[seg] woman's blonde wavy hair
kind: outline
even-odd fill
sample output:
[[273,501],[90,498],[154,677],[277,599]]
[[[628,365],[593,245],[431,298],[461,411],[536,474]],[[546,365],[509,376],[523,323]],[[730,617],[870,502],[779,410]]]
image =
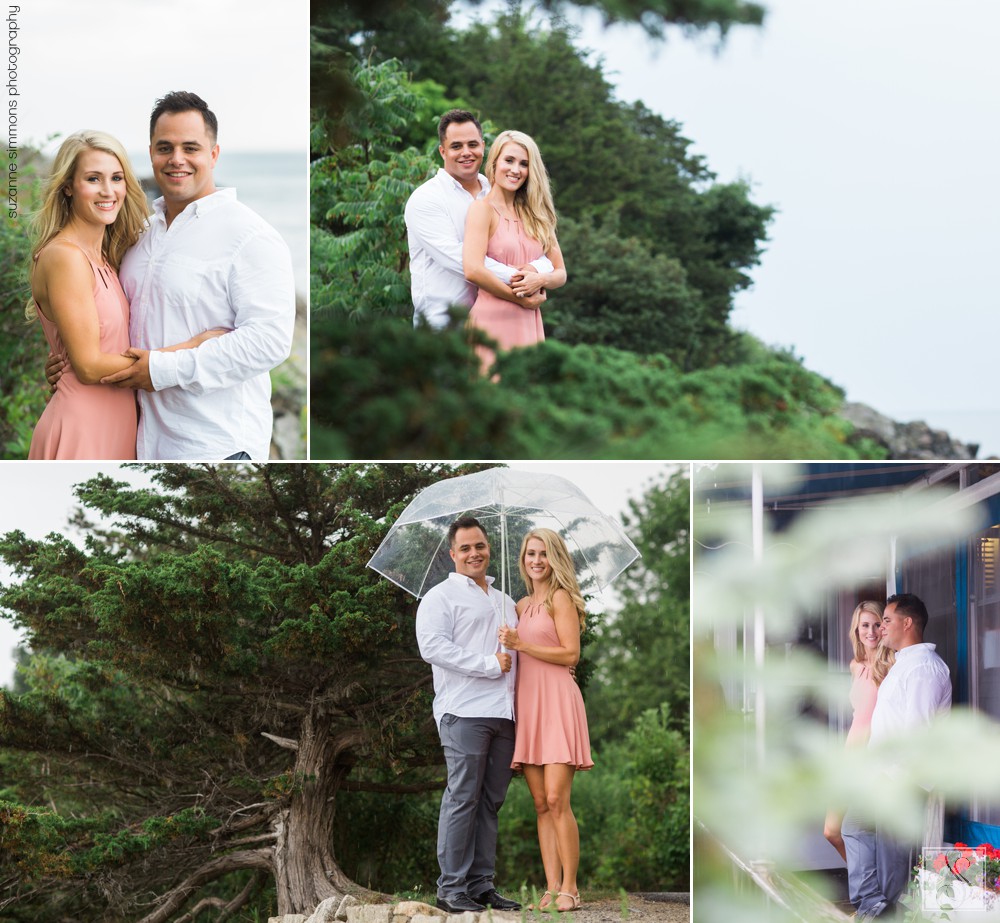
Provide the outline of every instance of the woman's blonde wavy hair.
[[538,539],[544,544],[548,562],[552,570],[545,599],[545,605],[551,614],[553,607],[553,599],[556,591],[563,588],[568,594],[579,616],[581,632],[585,627],[585,604],[579,587],[570,553],[563,539],[554,531],[544,528],[540,528],[528,532],[523,539],[519,554],[519,569],[529,594],[533,592],[533,584],[527,572],[524,561],[528,542],[533,538]]
[[[32,262],[43,248],[62,231],[71,216],[71,197],[65,194],[66,187],[72,185],[79,157],[85,150],[99,150],[116,157],[121,165],[126,185],[126,195],[116,220],[105,229],[102,245],[102,257],[117,270],[127,249],[136,243],[144,229],[148,211],[146,196],[121,143],[107,133],[91,130],[81,130],[67,137],[58,150],[49,176],[44,185],[42,203],[32,220],[32,245],[30,258]],[[30,301],[26,314],[33,316],[34,304]]]
[[557,218],[551,194],[549,177],[535,141],[528,135],[518,131],[508,130],[500,133],[491,146],[484,171],[492,187],[495,181],[497,161],[505,144],[512,142],[522,146],[528,154],[528,176],[526,182],[514,193],[515,207],[528,235],[541,243],[544,253],[548,253],[556,241]]
[[[854,653],[854,659],[861,663],[869,661],[868,651],[859,637],[859,625],[862,614],[866,612],[876,616],[881,620],[883,612],[883,606],[875,600],[865,600],[858,604],[852,616],[849,632],[849,638],[852,644]],[[895,661],[895,656],[893,651],[880,641],[870,662],[871,672],[875,685],[879,686]]]

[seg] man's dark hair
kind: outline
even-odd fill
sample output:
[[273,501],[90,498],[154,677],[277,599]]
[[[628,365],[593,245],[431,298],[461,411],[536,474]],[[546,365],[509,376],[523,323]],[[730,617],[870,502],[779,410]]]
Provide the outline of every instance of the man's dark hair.
[[152,139],[156,123],[159,117],[166,113],[178,113],[190,111],[198,111],[202,116],[207,130],[214,146],[218,136],[218,122],[216,116],[209,108],[206,102],[194,93],[186,91],[174,91],[157,100],[150,118],[150,138]]
[[886,601],[886,608],[893,604],[898,614],[912,618],[922,637],[929,618],[926,607],[922,600],[914,594],[906,593],[890,595]]
[[449,125],[471,122],[475,125],[482,137],[482,127],[479,121],[472,113],[465,110],[457,109],[452,109],[445,113],[440,119],[438,127],[439,142],[444,145],[446,132]]
[[453,522],[449,528],[447,536],[449,547],[453,546],[458,530],[469,528],[476,528],[480,529],[486,538],[486,531],[482,525],[476,518],[470,516],[460,517],[460,518]]

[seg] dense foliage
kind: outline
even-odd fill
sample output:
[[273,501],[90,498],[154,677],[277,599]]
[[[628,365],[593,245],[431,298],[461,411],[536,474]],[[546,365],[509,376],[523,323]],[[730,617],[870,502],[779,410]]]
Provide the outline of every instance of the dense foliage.
[[[449,26],[447,3],[427,2],[402,8],[341,2],[315,4],[312,197],[312,457],[372,457],[863,457],[880,454],[835,416],[844,401],[841,391],[782,351],[764,347],[728,326],[734,296],[751,283],[750,271],[760,261],[773,208],[753,202],[746,182],[719,183],[677,124],[637,104],[618,101],[599,64],[574,45],[574,33],[557,18],[546,21],[513,3],[492,21],[459,29]],[[500,129],[516,126],[537,138],[551,175],[570,280],[544,307],[548,344],[499,358],[500,385],[493,387],[476,376],[469,343],[481,335],[459,334],[464,314],[458,308],[451,333],[413,330],[403,206],[411,191],[438,167],[434,127],[438,114],[456,104],[482,113],[487,141]],[[643,23],[693,22],[715,8],[722,31],[738,22],[756,22],[747,5],[683,5],[667,3],[648,7]],[[607,16],[629,15],[630,5],[605,3]]]
[[803,368],[793,356],[756,348],[751,340],[741,351],[744,361],[684,374],[663,355],[645,357],[610,347],[565,345],[554,340],[499,356],[500,381],[493,383],[480,377],[463,330],[437,332],[389,321],[351,329],[326,316],[314,316],[312,453],[315,458],[369,457],[378,458],[451,457],[502,458],[647,458],[808,457],[849,458],[875,454],[871,445],[853,439],[850,426],[835,414],[844,396],[838,388]]
[[621,608],[613,620],[602,626],[587,656],[595,663],[595,676],[589,687],[588,708],[591,731],[598,740],[620,742],[650,706],[660,707],[668,728],[685,733],[689,724],[690,699],[689,678],[690,651],[689,638],[689,526],[690,504],[688,472],[682,469],[660,483],[650,484],[641,498],[630,501],[630,515],[623,517],[642,558],[619,578],[614,588],[621,597]]
[[6,209],[0,219],[0,371],[0,458],[26,458],[33,428],[45,405],[46,386],[42,372],[47,350],[39,323],[26,323],[24,310],[29,294],[27,283],[29,240],[27,232],[28,212],[32,204],[35,188],[31,150],[22,149],[19,166],[26,168],[19,172],[19,206],[17,218],[10,218]]

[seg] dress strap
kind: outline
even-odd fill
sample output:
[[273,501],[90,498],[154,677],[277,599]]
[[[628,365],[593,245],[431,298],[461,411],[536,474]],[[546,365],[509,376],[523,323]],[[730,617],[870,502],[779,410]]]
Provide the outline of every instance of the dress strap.
[[101,281],[106,289],[110,288],[108,278],[113,275],[114,271],[105,259],[102,263],[95,262],[88,252],[77,242],[65,237],[56,236],[49,241],[35,254],[34,259],[36,261],[43,250],[56,240],[65,242],[77,248],[85,257],[91,265],[96,277]]
[[520,223],[521,219],[517,214],[515,208],[515,216],[512,218],[501,211],[495,203],[491,201],[490,205],[501,219],[509,221],[514,221]]

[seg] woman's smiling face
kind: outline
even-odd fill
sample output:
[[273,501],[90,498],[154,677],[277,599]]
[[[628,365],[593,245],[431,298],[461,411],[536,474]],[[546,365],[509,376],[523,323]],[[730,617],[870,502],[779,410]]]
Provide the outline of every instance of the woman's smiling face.
[[504,145],[497,159],[495,167],[495,183],[503,189],[510,191],[516,191],[527,182],[529,170],[529,163],[528,152],[523,146],[509,140]]
[[126,196],[126,185],[124,171],[117,157],[104,151],[89,148],[82,151],[79,155],[71,184],[64,190],[72,196],[71,207],[74,215],[85,222],[109,225],[115,222]]
[[869,652],[873,651],[878,645],[881,638],[881,619],[873,613],[867,612],[863,612],[859,619],[857,631],[859,638],[861,642]]

